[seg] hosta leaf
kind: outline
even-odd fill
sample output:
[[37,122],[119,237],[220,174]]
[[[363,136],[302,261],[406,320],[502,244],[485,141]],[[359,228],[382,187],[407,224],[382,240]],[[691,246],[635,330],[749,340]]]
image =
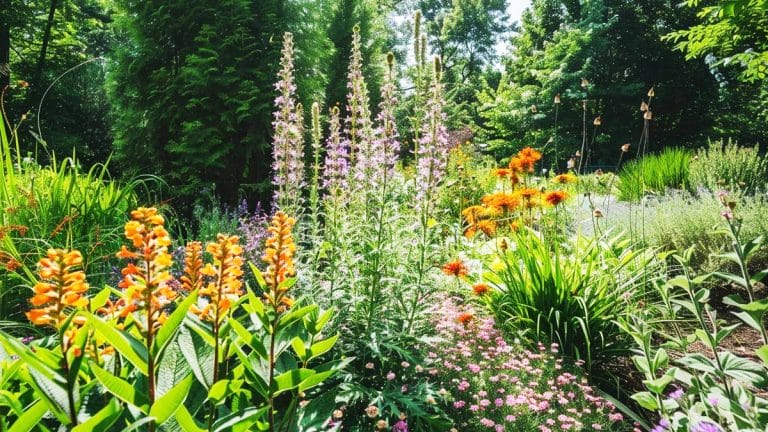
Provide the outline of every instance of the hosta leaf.
[[48,410],[47,404],[41,400],[37,400],[36,402],[26,409],[25,409],[23,414],[12,424],[8,430],[8,432],[26,432],[30,431],[38,425]]
[[107,340],[110,345],[141,372],[146,376],[148,371],[147,366],[147,352],[145,346],[138,340],[124,331],[120,330],[92,315],[88,315],[88,320],[97,332]]
[[184,379],[158,399],[155,402],[150,409],[149,415],[155,418],[158,425],[162,424],[175,413],[177,409],[185,400],[194,380],[193,376],[190,374]]
[[87,420],[73,428],[71,432],[80,432],[103,431],[109,430],[110,426],[118,419],[123,410],[117,398],[111,398],[108,404]]
[[91,370],[95,377],[104,388],[116,397],[140,409],[143,413],[148,414],[149,402],[147,396],[136,389],[134,385],[106,371],[94,363],[91,363]]

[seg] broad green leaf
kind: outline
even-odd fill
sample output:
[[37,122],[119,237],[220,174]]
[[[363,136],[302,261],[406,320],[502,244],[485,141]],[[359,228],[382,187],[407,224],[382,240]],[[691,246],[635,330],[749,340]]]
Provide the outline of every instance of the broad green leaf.
[[262,358],[267,358],[268,356],[267,350],[260,337],[260,332],[252,333],[236,320],[230,320],[230,325],[240,339],[241,339]]
[[310,347],[308,360],[311,360],[329,351],[335,344],[339,337],[339,333],[327,339],[322,340],[315,343]]
[[204,342],[202,338],[198,338],[196,343],[195,335],[185,327],[180,328],[178,337],[176,339],[179,349],[189,365],[189,366],[196,378],[206,389],[209,388],[213,379],[213,349]]
[[763,346],[755,351],[755,353],[763,362],[766,367],[768,367],[768,345],[763,345]]
[[239,392],[242,386],[243,382],[242,380],[234,380],[222,379],[212,385],[208,393],[208,399],[217,405],[233,394]]
[[140,409],[143,413],[148,414],[149,406],[148,396],[138,391],[134,385],[106,371],[94,363],[91,363],[91,371],[102,386],[108,391],[116,397]]
[[279,324],[279,328],[284,329],[288,327],[292,324],[299,320],[303,319],[303,317],[317,308],[317,305],[309,305],[301,308],[295,309],[291,309],[290,312],[280,317]]
[[308,361],[307,354],[304,342],[301,337],[294,337],[291,342],[292,348],[293,346],[294,351],[302,362]]
[[251,262],[248,262],[249,266],[257,282],[262,289],[265,289],[267,285],[262,273],[261,272],[256,265]]
[[206,432],[206,429],[200,427],[189,412],[186,407],[182,404],[176,411],[175,416],[177,422],[184,432]]
[[190,374],[156,401],[155,402],[150,409],[149,415],[155,418],[158,425],[162,424],[173,415],[179,406],[184,402],[195,378]]
[[314,370],[302,368],[288,371],[277,376],[271,384],[271,388],[274,395],[277,395],[281,393],[295,388],[303,381],[315,374]]
[[659,408],[657,399],[654,395],[649,392],[640,392],[632,395],[631,398],[636,401],[637,401],[640,406],[649,410],[654,411]]
[[42,400],[37,400],[36,402],[26,409],[25,409],[23,414],[12,424],[8,430],[8,432],[29,432],[39,424],[48,410],[47,404]]
[[730,352],[726,351],[721,353],[721,360],[723,369],[725,374],[739,381],[753,385],[759,385],[764,381],[765,377],[763,367],[759,364],[752,361],[737,356]]
[[648,389],[653,393],[661,395],[669,384],[674,380],[673,375],[669,374],[666,374],[654,380],[644,380],[643,382]]
[[45,362],[41,361],[41,357],[36,355],[29,348],[14,337],[0,331],[0,344],[3,344],[9,352],[16,355],[25,363],[29,366],[50,379],[55,379],[63,384],[64,382],[64,378],[60,376],[52,366]]
[[108,404],[84,422],[76,426],[72,430],[72,432],[80,432],[103,431],[109,430],[109,428],[119,417],[123,410],[117,398],[111,398]]
[[310,333],[314,335],[319,334],[331,318],[333,314],[333,309],[328,309],[321,314],[317,319],[311,321],[309,325],[312,328],[309,328]]
[[654,365],[654,369],[656,370],[660,368],[666,368],[668,363],[669,357],[666,351],[662,347],[655,353],[653,361]]
[[164,350],[173,337],[186,316],[190,308],[197,300],[198,295],[197,291],[194,291],[182,302],[178,305],[158,331],[152,347],[152,351],[157,358],[161,357]]
[[224,417],[215,422],[212,429],[213,432],[223,432],[228,431],[232,426],[251,425],[265,416],[268,410],[268,407],[260,407],[262,408],[251,407],[231,414]]
[[147,360],[148,356],[145,346],[138,340],[129,334],[112,326],[111,324],[106,323],[99,318],[93,315],[88,315],[88,320],[97,332],[106,339],[109,344],[115,348],[119,353],[142,373],[147,376],[148,371]]
[[68,397],[64,386],[55,382],[33,368],[29,368],[29,375],[30,383],[34,386],[37,391],[38,395],[42,396],[43,400],[47,402],[52,413],[56,416],[58,420],[64,424],[69,424],[70,422]]
[[89,305],[89,309],[91,313],[95,313],[100,308],[104,306],[112,293],[112,290],[108,287],[104,287],[101,291],[91,298]]
[[132,424],[128,427],[122,430],[121,432],[143,431],[148,430],[147,425],[155,421],[155,418],[151,417],[145,417]]
[[317,373],[304,380],[299,384],[298,389],[299,392],[303,392],[322,383],[324,381],[334,375],[338,371],[334,370],[329,371]]

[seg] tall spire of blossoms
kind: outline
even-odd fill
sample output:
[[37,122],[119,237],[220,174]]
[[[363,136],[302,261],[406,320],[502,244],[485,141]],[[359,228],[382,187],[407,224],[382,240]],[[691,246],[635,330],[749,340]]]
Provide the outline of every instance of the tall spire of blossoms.
[[372,154],[374,172],[370,179],[374,182],[391,178],[398,158],[400,147],[395,119],[395,110],[397,105],[394,64],[394,55],[390,52],[387,56],[388,71],[385,78],[385,82],[381,89],[381,101],[379,105],[380,111],[377,117],[377,127],[375,131],[376,138],[373,143]]
[[323,181],[322,186],[329,194],[338,196],[340,191],[345,190],[347,185],[348,163],[348,141],[342,139],[340,131],[340,112],[338,107],[334,107],[330,110],[329,131],[329,135],[326,141],[326,152],[323,170]]
[[371,178],[371,170],[375,167],[372,159],[373,129],[369,104],[369,95],[362,71],[362,57],[361,48],[360,29],[357,25],[353,28],[352,43],[347,86],[349,90],[347,97],[347,114],[345,131],[349,140],[350,158],[353,168],[353,175],[357,185],[363,186],[363,181]]
[[297,106],[294,95],[296,88],[294,77],[293,54],[293,35],[287,31],[284,36],[281,60],[281,68],[278,74],[279,80],[275,86],[279,93],[275,101],[276,112],[274,112],[273,160],[272,168],[274,174],[273,183],[275,187],[274,202],[279,208],[294,211],[300,207],[301,189],[304,184],[304,156],[303,129],[303,114]]
[[441,66],[439,58],[435,57],[433,75],[433,80],[430,90],[430,96],[427,102],[425,118],[422,124],[422,128],[418,151],[417,183],[418,191],[417,198],[428,209],[430,205],[431,195],[445,174],[449,147],[447,129],[445,125],[446,117],[444,110],[445,102],[443,96],[443,87],[441,81]]

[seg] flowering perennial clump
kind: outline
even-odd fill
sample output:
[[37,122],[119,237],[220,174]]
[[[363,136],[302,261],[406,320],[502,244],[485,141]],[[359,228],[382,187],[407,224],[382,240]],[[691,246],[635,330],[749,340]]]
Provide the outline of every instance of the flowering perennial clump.
[[568,370],[562,360],[556,356],[559,350],[557,344],[547,347],[541,344],[533,351],[508,343],[497,329],[493,320],[476,316],[471,306],[458,306],[454,300],[448,299],[440,309],[435,327],[444,342],[435,350],[427,354],[438,374],[437,378],[444,389],[443,403],[456,412],[456,430],[515,431],[519,430],[545,432],[572,430],[613,430],[626,427],[614,405],[598,396],[585,379]]
[[207,303],[201,308],[193,305],[190,310],[204,320],[220,323],[226,316],[231,307],[243,293],[242,288],[242,269],[243,262],[242,255],[243,251],[240,245],[238,236],[229,236],[218,233],[217,242],[207,244],[206,251],[213,256],[214,264],[208,263],[200,272],[211,279],[199,293],[202,298],[207,299]]

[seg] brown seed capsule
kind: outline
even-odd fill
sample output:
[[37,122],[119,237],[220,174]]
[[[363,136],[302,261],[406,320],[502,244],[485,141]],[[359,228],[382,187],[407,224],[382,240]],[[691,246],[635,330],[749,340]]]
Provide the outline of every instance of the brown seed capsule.
[[628,144],[623,144],[621,147],[621,151],[625,153],[627,153],[628,152],[630,148],[630,144],[626,143]]
[[601,117],[599,116],[593,120],[593,125],[598,126],[602,125],[601,124]]
[[643,118],[646,120],[651,120],[652,118],[652,113],[650,110],[645,112]]
[[555,95],[554,99],[554,103],[556,104],[560,104],[561,102],[560,95],[558,94],[556,95]]
[[647,93],[648,97],[654,97],[655,95],[654,87],[651,87]]
[[648,110],[648,106],[646,102],[642,101],[640,107],[641,112],[644,112]]

